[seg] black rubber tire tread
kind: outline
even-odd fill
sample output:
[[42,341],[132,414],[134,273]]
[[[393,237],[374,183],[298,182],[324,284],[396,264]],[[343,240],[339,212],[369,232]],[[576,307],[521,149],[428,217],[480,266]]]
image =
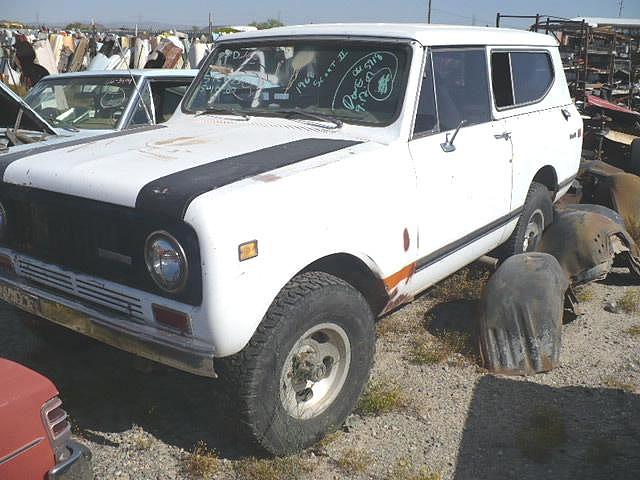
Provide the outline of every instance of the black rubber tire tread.
[[[369,358],[366,366],[367,376],[373,363],[375,348],[375,320],[365,299],[353,286],[339,278],[323,272],[306,272],[295,277],[279,292],[248,344],[243,350],[232,356],[217,359],[216,367],[221,379],[236,405],[244,436],[251,440],[262,450],[274,455],[284,455],[296,452],[322,438],[324,432],[304,445],[289,447],[273,444],[256,425],[255,419],[257,414],[251,407],[252,401],[258,398],[262,392],[256,387],[261,375],[259,364],[260,358],[279,325],[288,320],[287,314],[308,296],[322,289],[338,287],[356,293],[370,316],[370,340],[363,343],[371,349],[367,353]],[[348,413],[352,411],[366,384],[365,379],[348,409]],[[336,399],[330,410],[339,399]],[[262,372],[268,375],[273,373]]]
[[536,182],[531,183],[526,199],[524,207],[517,224],[509,239],[500,247],[500,256],[503,261],[509,257],[523,252],[521,247],[523,243],[527,225],[530,217],[536,209],[540,208],[543,212],[545,221],[545,230],[553,221],[553,205],[551,197],[551,193],[546,186]]

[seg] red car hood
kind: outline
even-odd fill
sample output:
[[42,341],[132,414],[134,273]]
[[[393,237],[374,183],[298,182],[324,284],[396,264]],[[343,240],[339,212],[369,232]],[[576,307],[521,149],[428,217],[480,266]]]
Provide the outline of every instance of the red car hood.
[[43,376],[23,366],[11,361],[0,358],[0,461],[17,450],[22,448],[39,438],[46,442],[46,434],[41,417],[41,409],[44,403],[59,393],[52,382]]

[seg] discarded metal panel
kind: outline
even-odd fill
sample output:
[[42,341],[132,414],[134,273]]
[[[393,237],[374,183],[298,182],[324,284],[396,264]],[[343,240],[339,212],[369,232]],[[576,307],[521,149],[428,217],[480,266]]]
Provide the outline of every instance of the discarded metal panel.
[[72,52],[74,52],[76,48],[76,42],[73,36],[67,35],[63,37],[63,49],[66,48],[70,50]]
[[70,49],[65,46],[60,53],[59,60],[57,66],[58,72],[67,72],[73,55],[73,53]]
[[58,34],[52,34],[49,38],[49,42],[52,50],[54,63],[56,65],[58,65],[64,41],[62,35]]
[[163,43],[160,51],[164,54],[165,60],[163,68],[179,68],[178,64],[182,62],[182,49],[178,47],[171,42],[165,41]]
[[485,287],[481,301],[480,328],[479,334],[481,354],[485,368],[493,372],[511,375],[527,375],[551,370],[558,365],[561,343],[561,330],[564,306],[564,297],[569,285],[568,278],[558,262],[552,255],[536,252],[530,252],[511,257],[504,262],[492,276]]
[[587,95],[586,98],[588,104],[595,107],[602,108],[614,112],[618,112],[626,114],[636,118],[640,117],[640,113],[635,111],[613,103],[601,98],[594,95]]
[[584,161],[581,163],[579,177],[583,174],[594,174],[600,176],[605,176],[612,175],[618,173],[624,173],[624,170],[614,166],[602,161],[596,160],[591,160],[589,161]]
[[632,274],[640,279],[640,252],[637,245],[627,231],[620,215],[600,205],[572,205],[557,209],[554,222],[545,232],[538,247],[538,251],[553,255],[558,261],[573,285],[580,285],[605,278],[613,266],[615,257],[619,255]]
[[58,63],[55,56],[50,44],[47,40],[39,40],[34,43],[33,47],[35,52],[37,63],[47,70],[51,74],[57,74],[58,72],[57,65]]
[[149,40],[137,38],[135,42],[134,51],[133,64],[133,68],[140,69],[144,68],[144,67],[147,62],[150,51]]
[[619,173],[605,177],[600,183],[599,187],[603,196],[608,195],[611,207],[619,213],[626,222],[637,224],[640,222],[640,177],[629,173]]
[[211,46],[196,39],[191,45],[191,48],[188,55],[191,68],[199,68],[200,64],[207,54]]
[[634,139],[638,138],[638,136],[625,133],[614,130],[610,130],[603,136],[608,140],[618,143],[620,143],[624,145],[631,146]]
[[76,72],[81,70],[83,66],[83,62],[88,52],[89,46],[89,40],[85,38],[79,39],[79,41],[74,52],[73,57],[69,65],[68,71],[72,72]]

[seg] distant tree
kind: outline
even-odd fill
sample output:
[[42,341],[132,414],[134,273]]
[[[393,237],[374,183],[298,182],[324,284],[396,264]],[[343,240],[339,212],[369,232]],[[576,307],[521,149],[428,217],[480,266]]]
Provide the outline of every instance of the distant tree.
[[92,27],[92,25],[83,23],[81,22],[73,22],[65,26],[65,30],[90,30]]
[[239,31],[233,28],[229,27],[221,27],[216,29],[216,32],[221,33],[235,33],[239,32]]
[[255,26],[256,28],[260,30],[267,29],[284,26],[284,23],[277,19],[272,18],[262,22],[257,22],[255,21],[249,24],[251,26]]

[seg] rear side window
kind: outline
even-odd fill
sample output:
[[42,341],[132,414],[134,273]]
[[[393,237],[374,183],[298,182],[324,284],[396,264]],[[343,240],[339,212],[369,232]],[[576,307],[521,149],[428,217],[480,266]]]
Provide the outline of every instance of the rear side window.
[[550,56],[547,52],[523,52],[514,51],[510,52],[495,52],[491,53],[492,84],[496,108],[505,108],[527,104],[534,103],[542,99],[547,93],[553,82],[554,74]]
[[491,118],[491,114],[485,49],[462,49],[460,50],[434,50],[432,54],[438,116],[441,131],[454,130],[462,120],[466,120],[467,125],[489,122]]
[[516,104],[522,104],[536,101],[542,98],[550,87],[553,80],[553,73],[550,56],[546,53],[542,52],[513,52],[510,54],[511,60],[515,101]]

